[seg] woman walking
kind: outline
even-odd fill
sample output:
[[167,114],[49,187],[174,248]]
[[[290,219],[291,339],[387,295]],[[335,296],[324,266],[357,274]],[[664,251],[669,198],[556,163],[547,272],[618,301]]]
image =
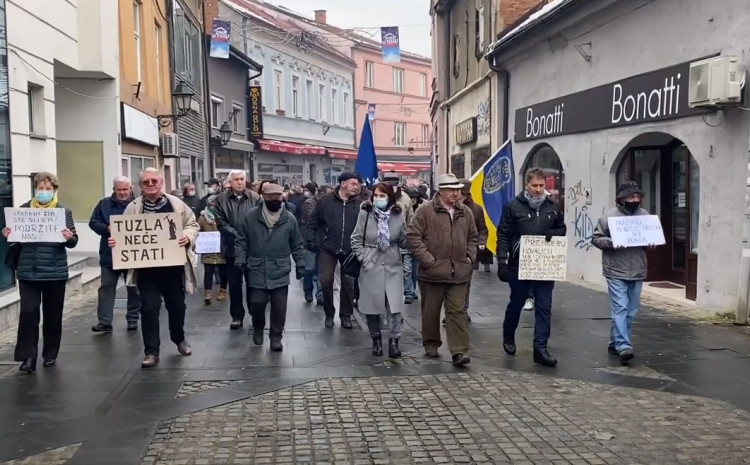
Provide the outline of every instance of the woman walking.
[[403,298],[403,271],[400,252],[400,248],[407,248],[405,219],[402,210],[396,203],[396,195],[389,185],[382,183],[375,186],[370,201],[363,204],[351,240],[352,252],[359,259],[361,266],[359,278],[360,286],[359,311],[366,315],[368,327],[372,340],[372,354],[378,356],[383,355],[380,321],[381,314],[385,313],[389,322],[389,358],[400,358],[399,340],[402,326],[401,309]]
[[[221,253],[201,254],[201,260],[204,267],[204,286],[205,292],[204,303],[209,306],[212,300],[212,294],[215,274],[218,272],[220,285],[217,297],[217,301],[222,302],[226,300],[226,293],[228,278],[225,259]],[[198,221],[200,228],[200,232],[218,232],[219,229],[217,225],[215,216],[217,195],[212,195],[206,199],[206,208],[202,211]]]
[[[63,308],[68,274],[67,249],[77,246],[78,239],[71,210],[59,204],[57,199],[58,179],[52,173],[42,172],[34,175],[35,196],[31,201],[24,204],[20,208],[45,209],[64,208],[66,227],[60,232],[60,242],[28,242],[11,244],[16,250],[17,263],[15,265],[20,297],[20,314],[14,360],[22,362],[18,370],[31,374],[35,372],[38,354],[40,307],[43,314],[43,344],[42,355],[44,367],[53,367],[56,363],[61,341]],[[7,239],[11,233],[11,229],[6,227],[1,233]]]

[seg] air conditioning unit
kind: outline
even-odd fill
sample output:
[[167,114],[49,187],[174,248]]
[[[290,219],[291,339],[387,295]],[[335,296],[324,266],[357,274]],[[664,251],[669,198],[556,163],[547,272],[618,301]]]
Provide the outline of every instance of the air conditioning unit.
[[166,158],[175,158],[179,157],[178,150],[178,135],[174,133],[164,133],[161,137],[161,146],[162,156]]
[[743,70],[736,56],[719,56],[691,63],[689,75],[689,107],[726,105],[731,104],[738,104],[741,99],[741,91],[745,81]]

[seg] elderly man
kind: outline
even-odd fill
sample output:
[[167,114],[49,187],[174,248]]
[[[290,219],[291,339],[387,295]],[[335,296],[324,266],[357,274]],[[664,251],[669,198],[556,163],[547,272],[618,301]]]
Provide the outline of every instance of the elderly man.
[[[117,285],[121,275],[125,280],[127,276],[126,270],[113,270],[112,252],[108,244],[110,236],[110,216],[123,214],[126,207],[134,198],[130,179],[123,176],[116,176],[113,182],[113,194],[100,200],[93,210],[89,224],[90,229],[101,236],[99,249],[101,276],[101,282],[98,292],[98,298],[97,313],[98,323],[92,327],[92,332],[103,333],[110,333],[114,330],[112,324]],[[126,318],[128,331],[138,330],[138,323],[140,307],[140,298],[137,288],[133,286],[127,286],[127,309]]]
[[[246,188],[246,176],[243,170],[232,170],[227,177],[231,189],[219,195],[216,204],[216,220],[221,234],[221,251],[226,260],[229,285],[230,309],[231,322],[230,329],[235,330],[242,328],[244,319],[246,313],[243,300],[243,274],[238,267],[234,266],[235,252],[235,241],[237,237],[237,229],[247,215],[260,201],[258,194]],[[258,247],[262,244],[249,244],[248,247]]]
[[440,175],[437,198],[424,203],[415,213],[407,230],[408,243],[419,264],[418,276],[421,296],[423,346],[428,357],[439,357],[438,349],[442,344],[440,332],[441,307],[445,306],[447,339],[454,366],[464,366],[471,362],[468,356],[469,345],[468,322],[465,301],[468,285],[472,275],[478,242],[478,234],[473,215],[470,209],[459,202],[460,190],[463,186],[453,174]]
[[253,209],[241,220],[235,245],[236,255],[234,265],[244,273],[247,285],[247,300],[253,324],[253,340],[256,345],[262,345],[266,318],[265,314],[267,305],[270,300],[270,326],[269,335],[271,352],[284,350],[281,341],[286,319],[290,269],[290,255],[295,262],[296,276],[298,280],[303,278],[305,270],[303,241],[296,219],[283,205],[283,189],[279,184],[266,183],[262,192],[263,201],[261,205]]
[[[159,315],[163,298],[168,315],[170,339],[176,344],[180,354],[187,357],[193,353],[185,337],[184,324],[186,307],[185,300],[185,293],[193,293],[197,285],[192,258],[192,246],[198,234],[199,227],[192,210],[178,198],[162,192],[164,181],[155,168],[146,168],[140,175],[140,184],[142,195],[135,199],[126,207],[124,214],[176,213],[181,218],[183,235],[178,240],[178,244],[185,248],[185,265],[145,268],[128,271],[128,285],[137,285],[142,299],[141,311],[142,329],[145,357],[141,365],[144,368],[154,367],[159,363],[160,341],[160,332]],[[115,246],[115,240],[110,237],[108,241],[111,248]]]

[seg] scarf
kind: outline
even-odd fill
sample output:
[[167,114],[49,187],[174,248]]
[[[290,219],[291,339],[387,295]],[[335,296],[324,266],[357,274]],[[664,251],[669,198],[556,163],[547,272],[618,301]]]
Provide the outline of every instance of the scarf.
[[164,207],[168,201],[168,199],[163,193],[156,202],[152,202],[147,199],[143,196],[143,213],[152,213],[156,212]]
[[58,204],[58,199],[57,192],[55,192],[52,201],[51,201],[47,204],[43,204],[39,203],[35,196],[32,198],[30,204],[31,208],[57,208]]
[[377,220],[377,224],[376,247],[379,252],[384,252],[390,248],[390,242],[389,219],[391,214],[391,210],[384,211],[377,208],[373,208],[373,211]]
[[205,208],[202,213],[202,214],[207,222],[211,224],[214,224],[216,219],[214,214],[211,212],[210,208]]
[[274,228],[276,224],[279,220],[284,208],[283,203],[281,208],[276,212],[271,212],[264,203],[262,207],[262,216],[264,221],[269,229],[270,231]]
[[530,196],[528,192],[529,191],[524,191],[524,196],[527,201],[528,201],[529,205],[533,210],[538,211],[546,199],[547,197],[546,195],[536,198]]

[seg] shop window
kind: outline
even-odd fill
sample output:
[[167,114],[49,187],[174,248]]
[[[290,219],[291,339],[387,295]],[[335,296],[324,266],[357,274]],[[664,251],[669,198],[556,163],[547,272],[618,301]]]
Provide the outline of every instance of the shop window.
[[459,155],[455,155],[451,156],[451,171],[458,179],[465,178],[465,157],[464,153]]
[[130,155],[124,155],[121,161],[123,175],[131,179],[135,196],[140,195],[140,183],[139,181],[140,173],[147,168],[155,167],[155,159],[152,157],[145,157]]

